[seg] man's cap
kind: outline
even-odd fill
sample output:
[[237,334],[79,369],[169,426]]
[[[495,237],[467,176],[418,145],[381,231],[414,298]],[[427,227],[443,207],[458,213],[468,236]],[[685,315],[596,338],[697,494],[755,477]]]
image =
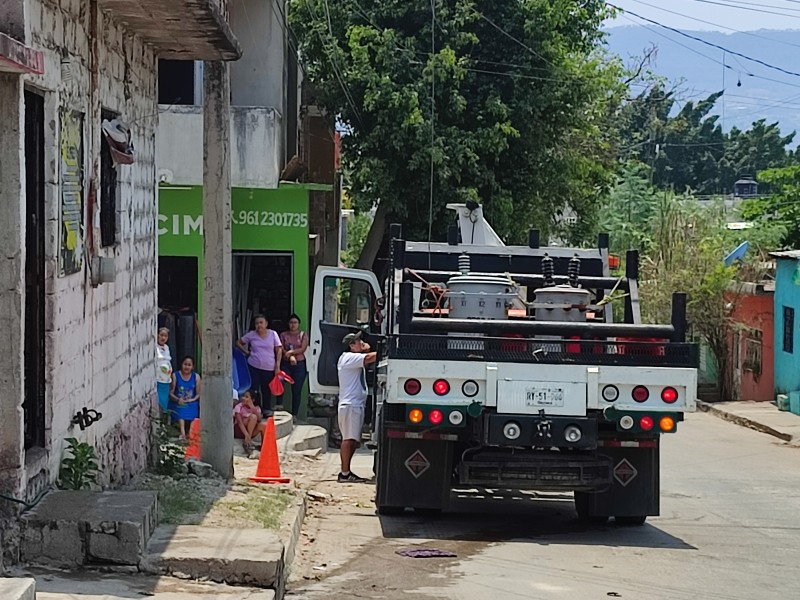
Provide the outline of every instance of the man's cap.
[[350,333],[344,336],[343,341],[342,339],[343,344],[349,346],[357,341],[361,340],[362,334],[361,332],[353,332],[355,333]]

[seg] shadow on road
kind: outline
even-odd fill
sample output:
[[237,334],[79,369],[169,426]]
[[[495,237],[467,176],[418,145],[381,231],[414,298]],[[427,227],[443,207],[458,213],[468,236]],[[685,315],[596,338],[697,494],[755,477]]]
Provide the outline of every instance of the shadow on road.
[[538,496],[530,494],[504,496],[492,494],[470,492],[453,494],[450,511],[435,515],[408,513],[395,517],[380,516],[382,532],[385,538],[427,539],[495,543],[521,542],[545,545],[592,545],[614,547],[653,548],[696,550],[695,547],[649,523],[639,527],[628,527],[616,525],[613,520],[603,525],[588,525],[579,521],[574,511],[571,494]]

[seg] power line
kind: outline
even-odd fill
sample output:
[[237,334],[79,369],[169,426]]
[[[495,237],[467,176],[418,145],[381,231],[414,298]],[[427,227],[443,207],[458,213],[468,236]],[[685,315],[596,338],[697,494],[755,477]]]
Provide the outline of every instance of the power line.
[[[792,18],[796,18],[800,19],[800,15],[796,15],[780,12],[765,10],[764,5],[754,4],[752,5],[758,8],[752,8],[748,6],[734,4],[713,0],[693,0],[693,1],[706,4],[723,6],[729,8],[754,12],[765,14],[770,14]],[[784,8],[782,10],[794,10],[796,9]],[[773,7],[774,8],[782,8],[780,7]]]
[[431,124],[430,128],[431,138],[430,181],[429,215],[428,232],[428,256],[429,270],[431,267],[431,250],[433,219],[434,189],[435,161],[434,153],[435,151],[435,118],[436,114],[435,105],[435,89],[436,67],[435,42],[436,22],[436,8],[435,4],[436,0],[431,0],[431,54],[430,58],[431,64]]
[[[335,39],[331,31],[331,41],[334,48],[329,48],[326,44],[323,36],[317,29],[317,34],[324,48],[329,49],[331,65],[333,68],[334,74],[358,122],[363,126],[363,122],[348,87],[339,70],[338,65],[335,59],[336,49]],[[311,3],[306,3],[306,7],[314,22],[318,22],[320,20],[311,6]]]
[[800,44],[774,39],[751,32],[743,31],[698,18],[652,4],[645,2],[642,0],[633,0],[634,2],[665,12],[678,16],[702,23],[752,37],[761,39],[794,47],[800,48]]
[[[678,34],[689,39],[696,41],[708,46],[728,53],[777,71],[793,76],[800,77],[800,73],[787,70],[771,64],[759,59],[753,58],[742,53],[731,50],[723,46],[716,44],[674,28],[640,15],[632,11],[623,11],[642,20]],[[607,5],[618,10],[623,10],[618,7],[606,1]]]
[[501,33],[519,45],[538,58],[554,67],[557,66],[548,59],[534,50],[529,46],[502,28],[495,23],[479,11],[473,9],[481,18]]

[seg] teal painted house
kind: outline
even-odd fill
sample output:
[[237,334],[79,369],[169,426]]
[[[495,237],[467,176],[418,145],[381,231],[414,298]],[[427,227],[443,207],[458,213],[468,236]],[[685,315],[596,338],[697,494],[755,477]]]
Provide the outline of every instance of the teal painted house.
[[775,350],[774,354],[775,368],[775,394],[788,394],[800,391],[800,251],[787,251],[770,254],[777,262],[774,304]]

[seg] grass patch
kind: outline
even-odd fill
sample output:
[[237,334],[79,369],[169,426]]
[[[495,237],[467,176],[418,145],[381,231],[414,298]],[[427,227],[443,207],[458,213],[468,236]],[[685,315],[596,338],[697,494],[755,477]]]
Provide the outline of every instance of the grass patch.
[[241,522],[242,526],[252,527],[254,523],[261,527],[271,529],[279,529],[282,524],[282,517],[285,511],[292,503],[293,493],[278,489],[270,489],[249,487],[246,497],[240,500],[223,500],[218,502],[214,508],[221,511],[226,519],[230,519],[233,522]]
[[159,510],[159,522],[163,524],[178,525],[199,525],[212,508],[215,502],[226,493],[228,486],[221,480],[202,479],[191,475],[174,478],[150,473],[146,473],[135,482],[133,489],[154,491],[158,492]]

